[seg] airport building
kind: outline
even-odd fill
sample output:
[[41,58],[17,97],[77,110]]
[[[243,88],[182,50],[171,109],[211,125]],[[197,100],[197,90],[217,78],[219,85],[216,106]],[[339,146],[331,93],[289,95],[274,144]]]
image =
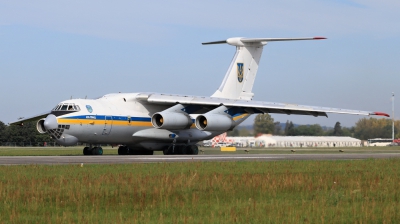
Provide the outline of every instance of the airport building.
[[309,147],[358,147],[362,146],[362,141],[358,139],[350,137],[338,136],[283,136],[263,135],[256,137],[234,137],[226,136],[226,133],[225,133],[203,142],[204,146],[215,147],[227,146],[246,147]]
[[362,144],[361,140],[354,138],[350,137],[338,136],[280,136],[262,135],[256,138],[256,145],[263,147],[360,147]]

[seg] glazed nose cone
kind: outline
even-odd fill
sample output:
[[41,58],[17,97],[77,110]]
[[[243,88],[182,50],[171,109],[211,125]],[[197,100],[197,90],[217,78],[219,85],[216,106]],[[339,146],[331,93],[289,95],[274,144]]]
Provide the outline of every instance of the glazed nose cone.
[[44,122],[44,127],[47,129],[45,130],[57,129],[58,127],[57,119],[55,115],[51,114],[49,114],[46,118]]

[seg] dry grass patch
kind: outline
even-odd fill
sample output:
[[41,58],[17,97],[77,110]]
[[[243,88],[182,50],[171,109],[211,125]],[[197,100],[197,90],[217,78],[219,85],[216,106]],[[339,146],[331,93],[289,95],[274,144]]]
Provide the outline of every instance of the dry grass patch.
[[52,166],[0,166],[0,216],[2,222],[39,222],[92,223],[96,222],[117,223],[256,223],[262,222],[297,223],[301,222],[310,223],[354,222],[393,223],[400,222],[399,207],[400,160],[371,160],[357,161],[290,161],[268,162],[205,162],[106,165],[62,166],[58,165]]

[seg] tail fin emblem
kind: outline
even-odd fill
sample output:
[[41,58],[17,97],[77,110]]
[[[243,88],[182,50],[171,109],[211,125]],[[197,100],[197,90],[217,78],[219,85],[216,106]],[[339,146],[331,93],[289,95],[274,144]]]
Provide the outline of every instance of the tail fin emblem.
[[237,71],[238,81],[240,84],[243,80],[243,75],[244,71],[243,70],[244,64],[242,63],[237,63]]

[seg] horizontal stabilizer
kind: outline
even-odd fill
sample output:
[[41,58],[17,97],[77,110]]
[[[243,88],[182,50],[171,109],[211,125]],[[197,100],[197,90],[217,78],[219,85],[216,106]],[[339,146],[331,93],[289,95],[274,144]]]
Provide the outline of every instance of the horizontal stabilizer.
[[244,43],[259,42],[264,42],[281,41],[288,41],[305,40],[315,40],[328,39],[324,37],[307,37],[305,38],[244,38],[240,39],[242,43],[243,41]]
[[234,38],[230,38],[226,40],[224,40],[209,42],[202,43],[202,45],[219,44],[223,44],[227,43],[228,44],[237,46],[244,45],[244,43],[260,43],[264,42],[283,41],[288,41],[307,40],[319,40],[328,39],[324,37],[310,37],[290,38],[248,38],[240,37],[236,37]]
[[225,40],[221,40],[221,41],[207,42],[201,44],[203,45],[218,44],[224,44],[228,42]]

